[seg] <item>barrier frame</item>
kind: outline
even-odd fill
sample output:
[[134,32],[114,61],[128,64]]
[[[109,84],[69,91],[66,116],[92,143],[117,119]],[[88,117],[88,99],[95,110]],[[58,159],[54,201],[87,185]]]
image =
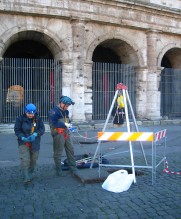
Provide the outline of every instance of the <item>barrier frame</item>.
[[[132,167],[132,170],[135,171],[135,168],[147,168],[152,170],[152,185],[155,185],[156,181],[156,170],[159,165],[163,162],[164,166],[165,165],[164,161],[166,160],[166,129],[160,131],[153,133],[155,132],[98,132],[98,141],[130,141],[128,142],[135,141],[144,141],[151,142],[151,144],[152,154],[151,152],[152,160],[151,165],[142,166],[140,165],[134,165],[134,158],[132,164],[133,165],[104,164],[101,163],[102,152],[100,153],[99,160],[99,178],[101,174],[101,167]],[[164,147],[163,156],[158,162],[156,161],[157,155],[157,142],[161,140],[161,138],[164,142]],[[133,153],[131,149],[130,154],[130,155],[133,159]],[[134,177],[135,178],[135,173],[133,173]],[[133,181],[136,182],[136,179]],[[100,146],[100,150],[101,152],[101,148]]]

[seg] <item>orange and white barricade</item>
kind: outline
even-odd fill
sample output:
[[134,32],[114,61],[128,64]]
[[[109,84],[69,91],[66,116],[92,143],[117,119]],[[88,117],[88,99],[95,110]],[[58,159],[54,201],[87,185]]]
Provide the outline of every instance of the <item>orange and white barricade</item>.
[[[152,144],[152,154],[151,152],[152,160],[151,165],[149,165],[139,166],[134,164],[133,154],[132,149],[132,144],[131,146],[130,155],[132,159],[131,160],[131,165],[126,165],[102,164],[100,160],[99,171],[100,172],[101,167],[132,167],[132,172],[136,168],[147,168],[152,169],[152,184],[155,184],[156,180],[156,169],[166,158],[166,129],[160,131],[155,133],[153,132],[105,132],[98,132],[98,140],[99,142],[106,141],[125,141],[132,142],[137,141],[142,142],[151,142]],[[156,159],[157,155],[157,142],[161,140],[164,140],[164,148],[163,153],[161,158]],[[134,176],[135,178],[135,172],[134,174],[133,172]],[[133,181],[136,182],[136,180]]]

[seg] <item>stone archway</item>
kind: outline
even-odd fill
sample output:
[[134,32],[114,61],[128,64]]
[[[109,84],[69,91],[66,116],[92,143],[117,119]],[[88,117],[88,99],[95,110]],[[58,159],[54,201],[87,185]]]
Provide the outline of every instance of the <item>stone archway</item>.
[[[93,41],[89,46],[87,50],[86,57],[87,62],[93,61],[92,60],[92,55],[95,49],[98,45],[100,45],[104,47],[112,48],[113,50],[114,51],[122,57],[123,61],[124,64],[128,64],[132,63],[135,67],[140,66],[144,66],[144,59],[139,51],[140,51],[136,44],[135,44],[130,40],[121,35],[109,34],[106,34],[99,36],[95,39]],[[122,48],[127,50],[127,55],[128,55],[125,59],[123,56],[125,55],[120,52]]]
[[[0,88],[2,91],[2,97],[0,103],[1,106],[4,106],[4,111],[0,113],[2,113],[5,117],[1,116],[2,119],[6,118],[6,122],[12,122],[17,115],[23,112],[24,106],[26,104],[33,101],[39,110],[45,121],[47,120],[47,113],[53,105],[57,102],[62,91],[62,74],[61,59],[67,57],[68,57],[68,53],[64,51],[66,47],[65,43],[63,41],[58,44],[58,40],[55,35],[53,39],[48,35],[37,31],[38,28],[31,28],[31,30],[26,30],[22,27],[20,32],[16,32],[16,27],[7,33],[2,34],[3,41],[4,43],[1,47],[2,65],[2,87]],[[24,90],[24,96],[23,100],[20,105],[15,105],[13,101],[8,99],[6,98],[8,90],[11,85],[22,86]],[[27,46],[27,48],[31,49],[33,54],[29,57],[25,54],[25,50],[20,46],[21,42],[26,48],[26,44],[31,43],[30,47]],[[17,49],[22,49],[22,56],[16,53]],[[49,55],[45,58],[42,54],[44,52]],[[36,50],[41,50],[42,48],[42,53]],[[31,48],[31,46],[38,47],[36,48]]]
[[[136,80],[134,68],[139,65],[139,61],[143,66],[144,61],[140,54],[138,49],[135,44],[133,48],[129,43],[128,39],[124,40],[120,38],[115,38],[115,35],[110,34],[99,37],[93,41],[89,47],[89,52],[88,50],[86,59],[90,59],[96,63],[96,57],[95,53],[98,47],[100,48],[99,50],[104,52],[104,58],[99,57],[98,60],[102,60],[105,64],[105,66],[107,73],[104,73],[104,67],[100,65],[100,73],[97,74],[102,78],[97,79],[93,77],[95,72],[97,72],[95,65],[93,65],[93,69],[89,68],[90,71],[86,71],[87,73],[87,78],[89,78],[88,82],[89,86],[92,86],[93,110],[92,108],[93,114],[96,114],[95,111],[99,114],[103,113],[103,116],[99,116],[93,115],[93,119],[100,118],[104,119],[110,106],[110,103],[115,92],[116,84],[121,82],[126,83],[130,90],[131,98],[134,103],[134,110],[135,108],[136,102],[135,98]],[[96,107],[97,103],[102,103],[100,107],[101,109],[104,104],[104,109],[102,112],[98,112],[99,110],[97,106]],[[96,79],[103,81],[101,87],[98,82],[94,83]],[[94,95],[97,93],[102,93],[101,101],[97,101],[100,97],[100,95]],[[102,91],[95,91],[96,87],[100,90],[102,86]],[[109,60],[109,54],[112,55]],[[110,64],[106,66],[106,63],[110,63]],[[107,55],[105,54],[107,49]],[[101,56],[101,51],[99,55]],[[109,85],[107,84],[109,80]],[[95,83],[97,85],[95,88]]]
[[[167,59],[168,57],[171,63],[172,61],[172,67],[175,68],[181,68],[181,62],[179,61],[181,56],[181,44],[177,43],[171,43],[169,44],[168,44],[164,47],[163,48],[159,54],[158,57],[157,62],[157,66],[160,67],[161,67],[162,60],[166,54]],[[177,55],[177,60],[175,60],[175,58]],[[174,53],[174,57],[173,55]],[[179,60],[178,58],[179,56]],[[175,62],[176,61],[178,62]]]
[[181,106],[181,61],[180,63],[181,57],[181,47],[177,47],[175,43],[174,43],[167,45],[162,51],[159,56],[159,64],[161,63],[162,68],[160,80],[161,101],[161,105],[160,108],[161,112],[161,116],[168,118],[172,118],[181,117],[181,110],[180,112]]
[[28,39],[24,39],[26,40],[21,40],[14,43],[8,47],[3,56],[3,58],[21,58],[26,59],[24,58],[31,59],[54,59],[53,55],[49,49],[44,45],[41,43],[34,40]]
[[32,27],[31,24],[29,28],[29,26],[23,26],[20,28],[15,27],[3,33],[0,37],[2,40],[0,44],[0,55],[2,58],[5,52],[6,52],[7,48],[16,42],[23,40],[32,40],[38,42],[39,42],[47,47],[51,52],[55,60],[56,59],[60,59],[58,60],[65,59],[69,59],[68,47],[64,41],[59,39],[60,38],[50,31],[44,31],[44,28],[40,26],[39,28],[38,26]]

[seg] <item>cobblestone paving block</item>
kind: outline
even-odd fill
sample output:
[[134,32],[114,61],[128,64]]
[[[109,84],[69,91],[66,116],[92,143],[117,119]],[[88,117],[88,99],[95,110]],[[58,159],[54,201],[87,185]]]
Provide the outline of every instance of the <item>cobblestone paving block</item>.
[[[32,183],[24,186],[19,166],[0,166],[0,214],[2,219],[29,219],[27,218],[36,219],[70,219],[74,218],[81,219],[120,219],[124,218],[129,219],[181,219],[181,209],[180,205],[181,201],[181,175],[169,174],[163,172],[164,165],[160,165],[156,172],[156,183],[154,187],[152,184],[152,178],[151,171],[147,169],[137,169],[144,174],[136,176],[136,184],[133,183],[128,191],[120,193],[111,193],[101,188],[102,183],[95,183],[87,184],[82,182],[67,172],[67,176],[63,177],[56,177],[53,163],[38,163]],[[175,150],[177,151],[169,152],[167,157],[170,169],[180,171],[181,169],[181,162],[179,149]],[[135,161],[140,162],[145,161],[138,157]],[[130,162],[126,156],[121,160],[124,161]]]

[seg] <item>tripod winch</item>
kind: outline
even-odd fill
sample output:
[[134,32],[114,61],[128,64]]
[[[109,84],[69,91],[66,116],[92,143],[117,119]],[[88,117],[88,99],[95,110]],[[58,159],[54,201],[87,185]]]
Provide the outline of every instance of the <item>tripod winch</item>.
[[[112,112],[114,106],[116,102],[118,97],[118,94],[121,90],[122,92],[124,101],[125,109],[126,124],[127,128],[127,132],[130,133],[130,125],[128,113],[128,109],[127,102],[128,102],[133,120],[134,122],[135,127],[137,132],[139,132],[135,117],[132,106],[127,89],[127,86],[121,83],[119,83],[118,85],[117,83],[116,91],[110,108],[108,113],[106,121],[102,130],[102,132],[105,132],[106,128]],[[129,146],[131,161],[132,172],[134,176],[134,183],[136,182],[135,175],[135,168],[133,156],[132,142],[130,140],[129,142]],[[99,140],[95,153],[93,157],[92,162],[90,168],[92,168],[93,163],[96,158],[97,155],[100,148],[101,142],[100,140]],[[140,140],[141,151],[142,149],[142,154],[143,154],[146,165],[148,165],[144,151],[143,146]],[[99,156],[100,157],[103,155]],[[101,162],[100,165],[101,167]],[[106,166],[105,164],[104,166]]]

